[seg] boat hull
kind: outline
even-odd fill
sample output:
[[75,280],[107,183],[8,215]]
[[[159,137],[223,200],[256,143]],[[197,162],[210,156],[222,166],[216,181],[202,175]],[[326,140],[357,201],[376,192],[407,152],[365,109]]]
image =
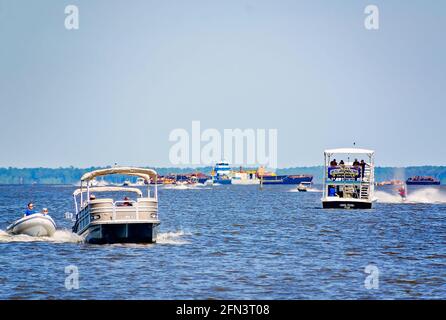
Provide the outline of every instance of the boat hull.
[[322,201],[323,208],[326,209],[371,209],[372,207],[372,202],[370,201],[335,201],[325,200],[327,201]]
[[85,239],[86,242],[92,244],[102,244],[125,243],[137,243],[141,244],[154,243],[156,242],[157,232],[159,223],[140,223],[118,223],[96,224],[90,225],[82,235]]
[[232,183],[231,179],[214,179],[213,182],[213,184],[228,185],[232,184]]
[[263,184],[266,185],[298,185],[302,183],[311,183],[313,178],[312,176],[293,176],[283,175],[280,175],[276,176],[264,176],[263,179]]
[[419,185],[423,186],[430,185],[440,185],[440,181],[406,181],[406,184],[409,185]]
[[16,221],[7,228],[7,232],[11,234],[23,234],[28,235],[34,237],[51,237],[55,233],[56,229],[56,225],[52,218],[48,216],[40,214],[35,214],[22,218]]

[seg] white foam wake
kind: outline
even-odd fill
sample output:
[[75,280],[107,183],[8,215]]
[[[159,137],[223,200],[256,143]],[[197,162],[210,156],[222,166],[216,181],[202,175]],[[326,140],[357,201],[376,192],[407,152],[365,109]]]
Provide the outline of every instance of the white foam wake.
[[395,194],[390,193],[382,191],[376,191],[375,195],[379,202],[386,203],[435,203],[437,204],[446,203],[446,194],[438,189],[434,188],[425,188],[417,190],[411,192],[410,188],[407,194],[406,200],[403,200],[400,195],[399,196],[395,190]]
[[42,242],[65,243],[78,243],[83,242],[83,238],[76,234],[68,230],[57,230],[52,237],[34,237],[26,235],[12,235],[8,233],[3,230],[0,230],[0,243],[17,242]]
[[189,235],[191,234],[183,231],[175,231],[173,232],[168,232],[158,233],[157,238],[157,240],[156,240],[158,244],[171,244],[176,245],[186,244],[190,243],[181,237]]

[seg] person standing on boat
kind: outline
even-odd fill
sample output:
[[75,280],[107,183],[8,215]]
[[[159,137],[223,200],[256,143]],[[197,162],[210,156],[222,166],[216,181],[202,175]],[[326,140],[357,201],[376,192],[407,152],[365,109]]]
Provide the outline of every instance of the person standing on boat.
[[36,211],[34,209],[34,205],[31,201],[29,204],[28,202],[27,209],[25,211],[24,216],[29,216],[36,213]]
[[359,163],[358,159],[355,159],[353,163],[354,170],[355,169],[359,171],[357,172],[359,173],[355,174],[355,181],[357,181],[357,180],[360,176],[359,168],[360,166],[360,161]]
[[360,164],[361,168],[361,178],[364,178],[364,173],[366,164],[364,160],[361,160]]

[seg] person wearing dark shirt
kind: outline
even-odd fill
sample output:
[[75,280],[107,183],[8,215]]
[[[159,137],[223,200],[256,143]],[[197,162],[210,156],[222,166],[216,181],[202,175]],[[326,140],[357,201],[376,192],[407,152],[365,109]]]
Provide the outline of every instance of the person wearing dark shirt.
[[337,162],[336,159],[334,159],[330,162],[330,166],[335,167],[337,166]]
[[36,213],[35,209],[34,211],[34,207],[33,203],[29,202],[31,203],[28,203],[27,208],[25,211],[24,216],[29,216]]
[[360,164],[361,168],[361,177],[364,178],[364,174],[366,163],[365,164],[364,160],[361,160]]

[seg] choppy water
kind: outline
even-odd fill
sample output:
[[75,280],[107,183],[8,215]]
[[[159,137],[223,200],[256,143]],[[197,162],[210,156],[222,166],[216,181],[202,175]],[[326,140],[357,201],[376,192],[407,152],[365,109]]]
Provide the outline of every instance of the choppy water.
[[[392,187],[377,193],[383,202],[377,204],[373,210],[364,211],[324,210],[320,208],[320,192],[292,193],[292,186],[266,186],[262,192],[256,186],[224,186],[183,190],[161,188],[159,210],[162,223],[157,245],[87,245],[69,231],[72,222],[64,219],[64,212],[74,212],[71,196],[74,186],[31,186],[0,186],[0,229],[5,230],[8,224],[21,214],[27,202],[32,199],[38,208],[47,207],[61,230],[51,239],[37,239],[24,236],[10,236],[0,230],[0,299],[241,299],[353,299],[446,298],[446,189],[415,190],[423,196],[409,199],[405,204],[391,194]],[[379,267],[379,289],[367,290],[363,284],[367,276],[363,269],[370,264]],[[72,265],[79,269],[79,289],[67,290],[65,268]]]

